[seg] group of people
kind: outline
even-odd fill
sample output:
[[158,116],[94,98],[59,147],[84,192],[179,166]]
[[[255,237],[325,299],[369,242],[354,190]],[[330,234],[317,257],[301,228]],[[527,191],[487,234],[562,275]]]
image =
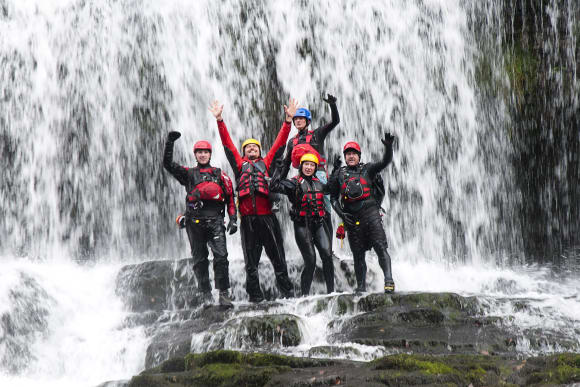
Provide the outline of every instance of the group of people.
[[[382,223],[380,201],[374,182],[393,157],[393,136],[388,132],[382,140],[384,151],[382,159],[375,163],[361,163],[361,148],[357,142],[348,141],[343,148],[345,167],[339,155],[335,158],[331,175],[323,151],[325,138],[340,122],[335,96],[329,95],[324,100],[331,108],[331,122],[314,130],[309,129],[313,117],[308,109],[298,107],[297,100],[291,99],[284,107],[285,119],[271,148],[267,153],[263,152],[260,140],[249,138],[242,142],[240,152],[232,140],[222,116],[224,106],[215,100],[209,108],[216,119],[219,134],[228,161],[234,173],[237,195],[237,207],[232,181],[226,173],[210,164],[213,148],[208,141],[197,141],[192,149],[198,166],[189,168],[173,162],[174,143],[180,136],[179,132],[169,132],[165,146],[163,161],[164,168],[184,186],[186,191],[186,211],[175,220],[179,226],[186,229],[191,248],[194,272],[197,280],[199,296],[208,300],[212,299],[209,275],[208,247],[212,250],[215,286],[219,291],[219,305],[231,307],[228,254],[226,244],[226,231],[231,235],[237,231],[238,212],[240,217],[240,232],[246,272],[246,289],[250,302],[257,303],[265,299],[260,284],[258,268],[263,248],[273,265],[277,287],[283,298],[295,297],[294,287],[288,275],[285,253],[280,225],[272,207],[276,194],[286,195],[292,205],[290,214],[294,227],[295,240],[305,261],[300,280],[301,296],[309,295],[316,264],[316,249],[321,257],[327,293],[334,292],[334,267],[333,263],[331,209],[335,211],[344,223],[339,228],[345,231],[352,251],[357,285],[356,293],[366,292],[366,271],[365,252],[374,248],[384,275],[384,291],[389,294],[395,290],[387,241]],[[287,179],[291,166],[297,169],[297,176]],[[292,124],[297,128],[298,133],[288,141]],[[226,211],[230,218],[226,227],[224,222]]]

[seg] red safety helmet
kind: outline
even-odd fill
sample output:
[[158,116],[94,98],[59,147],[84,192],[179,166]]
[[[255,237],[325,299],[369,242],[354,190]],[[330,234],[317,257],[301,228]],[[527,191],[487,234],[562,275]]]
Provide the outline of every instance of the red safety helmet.
[[211,144],[208,141],[202,140],[200,141],[199,141],[194,144],[193,150],[194,154],[197,150],[208,150],[211,152],[212,152],[212,148]]
[[358,143],[354,141],[349,141],[344,145],[343,152],[344,153],[351,149],[356,151],[360,154],[361,153],[361,149]]

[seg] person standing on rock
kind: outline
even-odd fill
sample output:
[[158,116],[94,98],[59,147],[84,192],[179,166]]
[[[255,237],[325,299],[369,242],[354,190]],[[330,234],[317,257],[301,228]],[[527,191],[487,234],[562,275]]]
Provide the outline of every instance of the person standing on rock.
[[223,107],[215,100],[209,109],[217,120],[218,131],[227,157],[235,175],[238,194],[238,206],[241,217],[240,227],[246,274],[246,288],[250,301],[256,303],[265,299],[260,286],[258,267],[262,252],[264,248],[274,268],[277,286],[282,296],[287,298],[294,297],[294,290],[288,274],[281,230],[278,220],[272,212],[269,194],[269,171],[278,150],[283,146],[287,139],[291,128],[291,120],[297,108],[296,100],[291,99],[288,106],[284,106],[286,118],[269,152],[262,158],[260,141],[252,138],[245,140],[242,144],[241,149],[243,156],[239,153],[230,136],[222,117]]
[[209,275],[208,245],[212,251],[214,258],[213,263],[215,282],[215,286],[219,291],[219,305],[226,307],[233,307],[229,291],[230,285],[228,272],[229,266],[224,223],[224,210],[226,206],[229,217],[227,228],[230,235],[237,231],[237,216],[231,179],[221,170],[210,165],[212,150],[211,144],[206,141],[199,141],[195,143],[193,150],[198,166],[191,168],[185,167],[173,162],[174,142],[182,135],[178,132],[172,130],[169,134],[165,145],[163,163],[164,168],[186,188],[186,211],[182,218],[178,218],[178,222],[186,228],[192,254],[193,268],[198,284],[198,290],[202,299],[207,302],[212,299]]
[[[316,176],[322,184],[327,184],[328,176],[324,154],[324,142],[328,134],[340,123],[340,119],[336,103],[338,98],[328,93],[327,98],[323,100],[330,106],[331,112],[331,122],[317,128],[313,130],[309,129],[312,118],[311,112],[305,108],[299,108],[293,118],[293,122],[298,131],[296,135],[288,141],[286,148],[286,154],[280,175],[282,179],[286,178],[289,172],[291,165],[298,169],[300,157],[307,153],[313,153],[318,157],[320,162],[317,167]],[[324,200],[326,211],[326,218],[328,235],[330,240],[332,240],[331,232],[332,230],[332,225],[330,216],[331,212],[331,206],[329,196],[325,195]]]
[[342,150],[347,166],[341,167],[340,155],[334,162],[334,170],[330,178],[329,186],[332,206],[344,223],[349,243],[353,256],[355,273],[357,284],[356,293],[366,292],[366,269],[365,254],[367,250],[374,249],[377,255],[380,266],[384,274],[384,293],[391,293],[395,291],[395,284],[392,277],[391,260],[387,250],[388,246],[380,212],[380,207],[376,199],[377,194],[373,188],[373,183],[378,174],[392,161],[394,136],[389,133],[385,133],[385,138],[381,140],[385,148],[382,160],[378,162],[365,164],[360,162],[361,150],[359,144],[354,141],[347,142]]
[[275,192],[279,192],[287,195],[292,204],[290,215],[294,225],[295,239],[304,259],[304,267],[301,274],[301,286],[302,296],[308,296],[310,290],[316,265],[316,247],[321,257],[327,293],[332,293],[334,289],[334,268],[332,258],[332,251],[325,218],[327,214],[324,203],[324,195],[327,191],[327,184],[323,184],[315,174],[320,161],[316,155],[309,153],[301,157],[300,162],[299,175],[289,179],[281,179],[277,176],[279,169],[274,175],[270,183],[270,189]]

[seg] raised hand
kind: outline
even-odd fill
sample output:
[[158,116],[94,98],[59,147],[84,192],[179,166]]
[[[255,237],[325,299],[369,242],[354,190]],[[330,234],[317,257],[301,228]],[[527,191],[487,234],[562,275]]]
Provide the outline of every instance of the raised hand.
[[334,96],[330,94],[327,94],[327,98],[323,98],[323,102],[324,101],[329,104],[335,104],[337,100],[338,99]]
[[168,135],[168,140],[172,142],[176,141],[181,135],[181,133],[177,131],[170,131]]
[[393,146],[392,145],[395,138],[392,134],[387,132],[385,135],[384,139],[381,139],[381,142],[387,147]]
[[290,98],[289,101],[288,106],[284,105],[284,109],[286,116],[286,122],[290,123],[298,108],[298,101],[293,98]]
[[220,105],[218,100],[214,100],[208,109],[213,114],[217,121],[222,121],[222,115],[224,104]]

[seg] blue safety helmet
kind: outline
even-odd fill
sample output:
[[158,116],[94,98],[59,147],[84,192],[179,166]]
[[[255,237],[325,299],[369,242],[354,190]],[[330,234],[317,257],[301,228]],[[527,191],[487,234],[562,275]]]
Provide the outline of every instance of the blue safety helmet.
[[303,117],[307,119],[308,123],[312,122],[311,121],[311,114],[309,110],[305,108],[299,108],[293,117],[293,119],[297,117]]

